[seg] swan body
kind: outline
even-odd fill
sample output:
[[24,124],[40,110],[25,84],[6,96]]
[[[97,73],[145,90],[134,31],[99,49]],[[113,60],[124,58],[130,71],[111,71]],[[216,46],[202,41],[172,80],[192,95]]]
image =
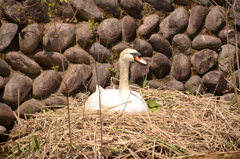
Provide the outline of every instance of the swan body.
[[121,52],[119,61],[120,67],[120,76],[119,89],[104,89],[100,86],[98,85],[96,86],[96,90],[87,100],[85,104],[85,109],[94,111],[100,109],[100,102],[101,104],[101,109],[104,110],[111,112],[125,112],[129,113],[140,112],[147,112],[149,111],[148,107],[146,103],[139,93],[138,93],[134,91],[130,91],[128,83],[128,78],[130,62],[136,61],[137,62],[145,65],[148,63],[141,58],[140,57],[140,53],[133,49],[127,48],[129,49],[126,49]]

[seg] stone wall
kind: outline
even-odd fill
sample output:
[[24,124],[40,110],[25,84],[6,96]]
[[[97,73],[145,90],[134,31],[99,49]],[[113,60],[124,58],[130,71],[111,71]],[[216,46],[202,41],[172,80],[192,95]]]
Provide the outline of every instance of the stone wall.
[[231,3],[222,0],[216,1],[203,0],[199,1],[192,0],[163,0],[159,1],[149,0],[132,0],[130,4],[128,0],[70,0],[66,3],[58,0],[50,0],[44,2],[29,0],[22,1],[10,0],[0,0],[0,16],[1,20],[0,27],[0,141],[3,137],[1,134],[5,133],[14,120],[13,110],[23,118],[31,111],[31,113],[38,112],[46,106],[61,105],[67,105],[65,97],[79,92],[94,91],[98,78],[98,84],[104,87],[109,86],[111,76],[119,77],[117,62],[120,52],[124,49],[130,47],[139,51],[148,63],[148,67],[133,63],[131,67],[130,81],[142,86],[143,80],[147,77],[149,87],[156,88],[174,88],[183,92],[187,90],[194,94],[214,93],[216,95],[223,95],[233,92],[231,77],[238,74],[237,66],[239,54],[240,37],[238,32],[239,22],[233,18],[238,17],[239,5],[231,9]]

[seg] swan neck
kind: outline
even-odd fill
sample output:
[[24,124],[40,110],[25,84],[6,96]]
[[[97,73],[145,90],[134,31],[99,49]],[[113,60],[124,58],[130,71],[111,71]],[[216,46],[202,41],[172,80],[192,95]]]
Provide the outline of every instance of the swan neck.
[[120,77],[119,88],[120,98],[124,101],[126,101],[128,97],[130,92],[128,83],[129,77],[129,69],[130,63],[126,61],[124,61],[120,59]]

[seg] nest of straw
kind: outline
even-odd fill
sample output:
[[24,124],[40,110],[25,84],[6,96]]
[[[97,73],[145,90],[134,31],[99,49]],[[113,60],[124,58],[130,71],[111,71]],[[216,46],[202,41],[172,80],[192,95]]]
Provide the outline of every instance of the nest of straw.
[[140,89],[141,93],[146,99],[161,103],[160,109],[154,113],[146,114],[118,114],[120,113],[111,114],[103,112],[101,116],[97,112],[83,112],[84,100],[73,100],[68,108],[47,111],[43,113],[35,114],[32,118],[27,120],[27,124],[22,128],[21,133],[17,139],[8,141],[5,145],[0,148],[5,152],[6,158],[11,158],[15,156],[20,156],[20,158],[122,158],[179,158],[203,156],[213,153],[230,152],[235,152],[239,150],[240,146],[240,119],[237,110],[230,110],[229,107],[219,103],[215,98],[206,98],[198,96],[187,95],[177,91],[161,90],[146,90]]

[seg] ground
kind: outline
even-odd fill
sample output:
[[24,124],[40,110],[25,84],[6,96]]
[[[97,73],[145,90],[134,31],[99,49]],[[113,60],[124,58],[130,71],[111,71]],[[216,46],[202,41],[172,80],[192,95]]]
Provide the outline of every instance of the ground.
[[70,103],[69,110],[67,107],[54,110],[46,110],[38,114],[34,114],[27,122],[19,123],[19,127],[22,129],[17,136],[0,147],[5,157],[10,158],[18,156],[22,158],[67,158],[71,156],[73,158],[99,158],[103,156],[106,158],[181,158],[207,156],[211,154],[216,157],[230,155],[234,158],[233,154],[239,154],[235,157],[240,157],[240,119],[236,109],[230,107],[222,102],[216,101],[216,97],[210,97],[206,98],[201,96],[187,95],[178,91],[144,89],[137,90],[141,93],[146,101],[151,101],[150,104],[154,112],[147,114],[123,114],[119,113],[111,114],[103,111],[101,117],[99,112],[87,112],[83,111],[85,98],[86,99],[85,95],[79,97],[78,99],[70,97]]

